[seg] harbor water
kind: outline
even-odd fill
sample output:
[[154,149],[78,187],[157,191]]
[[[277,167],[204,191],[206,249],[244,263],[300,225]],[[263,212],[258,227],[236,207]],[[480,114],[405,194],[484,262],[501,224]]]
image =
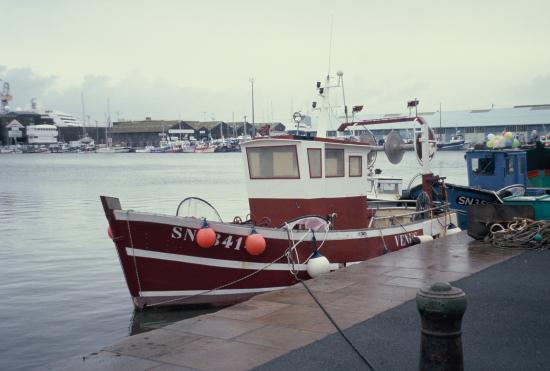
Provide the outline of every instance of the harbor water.
[[[135,312],[124,279],[113,244],[107,236],[107,223],[99,199],[100,194],[119,197],[123,208],[174,215],[179,202],[188,196],[197,196],[210,202],[226,221],[237,215],[244,219],[248,211],[244,181],[244,166],[240,153],[182,154],[110,154],[85,154],[0,154],[0,298],[0,370],[20,370],[29,369],[72,356],[89,353],[132,334],[160,327],[168,323],[202,313],[197,310],[158,311],[147,313]],[[467,182],[463,152],[439,152],[431,163],[434,173],[447,177],[448,182],[463,184]],[[383,153],[378,155],[376,167],[384,170],[382,174],[404,177],[404,189],[420,169],[413,152],[407,152],[400,165],[390,165]]]

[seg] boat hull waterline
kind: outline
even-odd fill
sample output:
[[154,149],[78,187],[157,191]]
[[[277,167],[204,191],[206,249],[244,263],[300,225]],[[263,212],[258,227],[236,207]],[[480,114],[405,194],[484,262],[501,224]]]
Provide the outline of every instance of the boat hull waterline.
[[[198,218],[165,215],[121,210],[119,199],[102,196],[102,202],[108,220],[127,284],[135,306],[140,309],[146,306],[167,306],[200,304],[227,305],[245,300],[259,293],[281,289],[297,283],[296,278],[290,273],[291,267],[285,254],[290,246],[301,240],[292,253],[296,264],[292,265],[300,279],[309,279],[307,272],[307,259],[311,256],[313,248],[311,231],[288,231],[284,228],[254,227],[266,239],[266,251],[257,257],[249,254],[244,247],[246,238],[251,232],[251,225],[209,221],[210,226],[216,231],[217,239],[214,246],[207,249],[199,247],[196,241],[196,234],[204,221]],[[417,242],[412,238],[422,235],[439,236],[445,233],[447,224],[457,224],[455,213],[444,213],[437,217],[376,229],[330,230],[326,232],[315,232],[315,238],[322,254],[327,257],[333,270],[410,246]]]

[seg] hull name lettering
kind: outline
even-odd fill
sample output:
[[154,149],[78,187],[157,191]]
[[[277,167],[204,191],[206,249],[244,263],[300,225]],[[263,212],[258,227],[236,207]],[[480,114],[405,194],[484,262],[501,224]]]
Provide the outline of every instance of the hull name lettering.
[[[226,235],[224,237],[218,233],[216,235],[216,240],[213,246],[218,246],[220,245],[227,249],[233,248],[236,250],[240,250],[243,238],[242,236]],[[191,228],[186,228],[178,226],[174,226],[170,236],[172,239],[179,240],[194,242],[196,234],[196,230]]]

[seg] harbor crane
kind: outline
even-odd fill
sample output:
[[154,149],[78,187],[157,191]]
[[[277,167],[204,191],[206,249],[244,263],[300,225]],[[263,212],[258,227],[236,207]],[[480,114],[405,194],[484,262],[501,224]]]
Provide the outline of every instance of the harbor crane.
[[[5,80],[2,87],[2,91],[0,97],[0,112],[7,112],[7,111],[9,107],[9,101],[11,101],[13,97],[9,94],[10,92],[10,86],[8,82],[6,81]],[[0,82],[2,81],[1,79]]]

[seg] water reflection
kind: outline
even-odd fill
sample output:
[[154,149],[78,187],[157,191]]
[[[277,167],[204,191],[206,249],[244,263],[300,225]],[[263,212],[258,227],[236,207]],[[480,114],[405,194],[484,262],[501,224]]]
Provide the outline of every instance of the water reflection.
[[215,312],[219,310],[219,308],[207,307],[197,307],[195,308],[186,309],[178,308],[161,308],[149,309],[142,311],[134,310],[129,327],[129,336],[134,335],[150,331],[164,327],[173,323],[179,321],[201,315]]

